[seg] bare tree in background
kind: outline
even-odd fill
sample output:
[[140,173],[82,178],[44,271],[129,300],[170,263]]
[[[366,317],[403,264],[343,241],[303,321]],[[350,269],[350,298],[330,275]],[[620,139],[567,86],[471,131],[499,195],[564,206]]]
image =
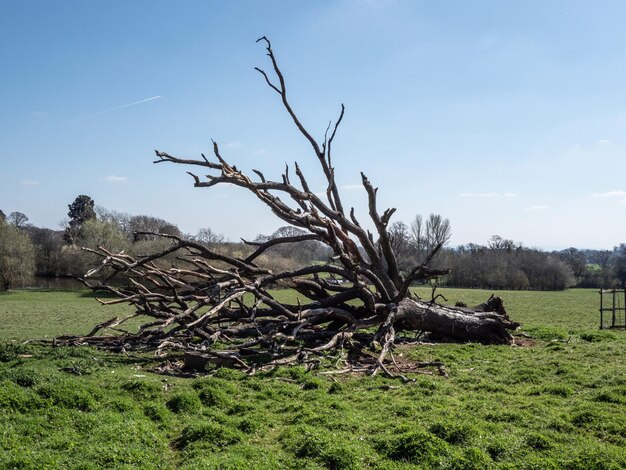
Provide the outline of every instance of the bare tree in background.
[[410,236],[418,261],[421,262],[438,246],[443,246],[448,243],[451,236],[451,226],[448,218],[444,218],[438,214],[431,213],[426,221],[424,221],[422,215],[418,214],[411,223]]
[[421,214],[417,214],[414,219],[411,223],[410,231],[412,240],[419,259],[422,259],[425,252],[425,240],[423,226],[423,219]]
[[224,242],[224,236],[220,234],[215,232],[211,228],[203,228],[199,229],[195,237],[194,238],[198,241],[207,245],[214,245],[219,244]]
[[29,219],[26,215],[20,212],[11,212],[6,220],[10,223],[9,224],[19,229],[26,227]]
[[448,242],[451,236],[451,228],[449,219],[445,218],[438,214],[432,214],[432,212],[426,222],[425,230],[425,234],[427,245],[427,250],[432,251],[437,246],[443,246]]

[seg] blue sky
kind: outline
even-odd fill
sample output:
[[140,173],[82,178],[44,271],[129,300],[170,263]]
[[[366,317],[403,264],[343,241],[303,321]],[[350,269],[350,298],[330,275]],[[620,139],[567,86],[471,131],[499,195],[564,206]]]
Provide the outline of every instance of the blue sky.
[[366,218],[365,194],[357,188],[363,170],[379,189],[380,205],[398,207],[395,219],[410,222],[416,214],[440,213],[451,220],[454,244],[483,243],[494,233],[530,246],[609,248],[626,240],[626,35],[624,2],[526,1],[522,2],[350,0],[249,2],[245,1],[50,1],[3,1],[0,28],[0,210],[24,212],[35,225],[56,228],[66,215],[68,205],[78,194],[87,194],[105,208],[166,218],[190,233],[207,226],[234,240],[270,232],[281,224],[266,209],[238,188],[194,189],[183,167],[152,164],[154,148],[189,159],[210,152],[210,138],[221,144],[224,156],[243,170],[258,168],[277,180],[285,162],[299,161],[313,182],[322,190],[313,155],[280,106],[280,102],[252,67],[270,67],[256,37],[268,35],[287,80],[291,102],[309,129],[320,138],[343,101],[347,112],[334,148],[337,177],[347,202]]

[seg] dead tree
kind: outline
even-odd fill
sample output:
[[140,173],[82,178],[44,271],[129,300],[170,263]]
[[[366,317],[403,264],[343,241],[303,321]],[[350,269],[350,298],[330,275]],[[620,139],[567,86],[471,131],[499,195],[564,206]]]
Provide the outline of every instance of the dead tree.
[[[84,283],[94,290],[105,290],[118,296],[115,300],[100,300],[104,304],[130,303],[136,311],[127,318],[114,319],[97,326],[87,337],[58,339],[62,341],[126,348],[151,348],[161,351],[171,348],[200,352],[216,361],[252,370],[258,366],[315,362],[319,356],[334,350],[346,351],[346,367],[375,373],[380,370],[391,375],[388,364],[398,332],[408,330],[431,333],[461,341],[475,341],[491,344],[510,344],[517,324],[509,319],[501,304],[476,311],[467,308],[445,307],[419,298],[409,290],[413,283],[437,277],[448,272],[429,268],[429,263],[442,246],[436,244],[423,263],[404,274],[400,271],[388,230],[394,208],[380,212],[377,205],[377,190],[362,172],[361,179],[368,202],[370,223],[376,229],[373,233],[360,223],[354,209],[344,207],[336,181],[332,149],[345,109],[343,105],[334,126],[330,124],[320,142],[304,127],[290,103],[284,77],[267,38],[262,37],[272,68],[273,76],[256,67],[266,83],[278,96],[299,132],[308,142],[325,178],[325,194],[320,196],[311,189],[301,168],[295,163],[292,173],[287,166],[279,181],[273,181],[256,169],[252,178],[224,159],[217,144],[213,142],[214,159],[182,159],[157,150],[155,163],[172,163],[192,166],[209,173],[204,177],[188,171],[199,189],[230,183],[252,193],[279,218],[290,225],[304,230],[305,234],[249,243],[254,249],[248,256],[237,258],[197,242],[173,235],[160,234],[173,242],[167,249],[153,255],[138,258],[100,248],[94,252],[102,257],[102,265],[86,274]],[[332,249],[333,255],[328,263],[275,273],[258,263],[259,256],[272,246],[312,240],[319,241]],[[151,318],[136,333],[118,329],[122,323],[136,315]],[[299,296],[295,303],[277,301],[275,288],[292,288]],[[175,267],[164,268],[157,260],[176,252],[181,263]],[[117,275],[127,278],[125,287],[116,287],[112,281]],[[101,334],[104,329],[113,330],[113,334]],[[102,280],[103,272],[110,273]]]

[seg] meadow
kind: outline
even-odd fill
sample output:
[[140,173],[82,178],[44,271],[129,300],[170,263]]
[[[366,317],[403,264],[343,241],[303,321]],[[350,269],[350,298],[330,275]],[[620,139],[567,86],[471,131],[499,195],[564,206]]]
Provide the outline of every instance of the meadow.
[[[86,292],[17,291],[0,294],[0,468],[6,468],[255,468],[439,468],[444,469],[521,468],[613,469],[626,468],[626,332],[598,330],[598,293],[594,290],[575,289],[561,292],[527,292],[499,291],[512,318],[522,323],[523,346],[485,346],[473,344],[425,344],[401,348],[395,353],[407,360],[444,361],[449,377],[416,374],[416,382],[407,384],[382,377],[332,377],[294,367],[250,376],[231,369],[219,369],[204,377],[184,378],[160,375],[150,372],[164,360],[145,356],[106,353],[90,348],[53,348],[21,343],[27,339],[88,332],[93,324],[128,310],[126,306],[102,307]],[[476,290],[438,289],[452,303],[461,300],[470,305],[485,301],[492,292]],[[431,291],[419,290],[427,299]]]

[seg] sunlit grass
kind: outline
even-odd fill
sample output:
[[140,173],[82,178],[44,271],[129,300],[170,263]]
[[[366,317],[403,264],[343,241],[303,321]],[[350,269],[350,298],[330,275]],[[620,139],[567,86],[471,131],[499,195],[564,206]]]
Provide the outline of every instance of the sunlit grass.
[[[405,385],[381,377],[332,379],[293,368],[250,377],[238,371],[220,369],[211,377],[184,379],[152,374],[146,358],[103,353],[89,348],[45,348],[11,343],[0,347],[0,468],[108,468],[125,466],[148,468],[386,468],[624,468],[626,464],[626,361],[622,360],[626,344],[624,331],[598,331],[598,294],[592,290],[573,290],[565,292],[499,292],[512,318],[523,323],[523,331],[536,339],[533,347],[492,347],[470,344],[438,344],[397,348],[396,355],[424,361],[442,360],[450,377],[418,375],[415,383]],[[106,308],[79,293],[21,292],[0,295],[1,336],[4,340],[73,332],[82,334],[98,321],[129,311],[129,306]],[[470,305],[485,301],[492,292],[441,289],[450,302],[461,300]],[[419,289],[420,295],[428,299],[431,290]],[[294,296],[286,290],[276,295]]]

